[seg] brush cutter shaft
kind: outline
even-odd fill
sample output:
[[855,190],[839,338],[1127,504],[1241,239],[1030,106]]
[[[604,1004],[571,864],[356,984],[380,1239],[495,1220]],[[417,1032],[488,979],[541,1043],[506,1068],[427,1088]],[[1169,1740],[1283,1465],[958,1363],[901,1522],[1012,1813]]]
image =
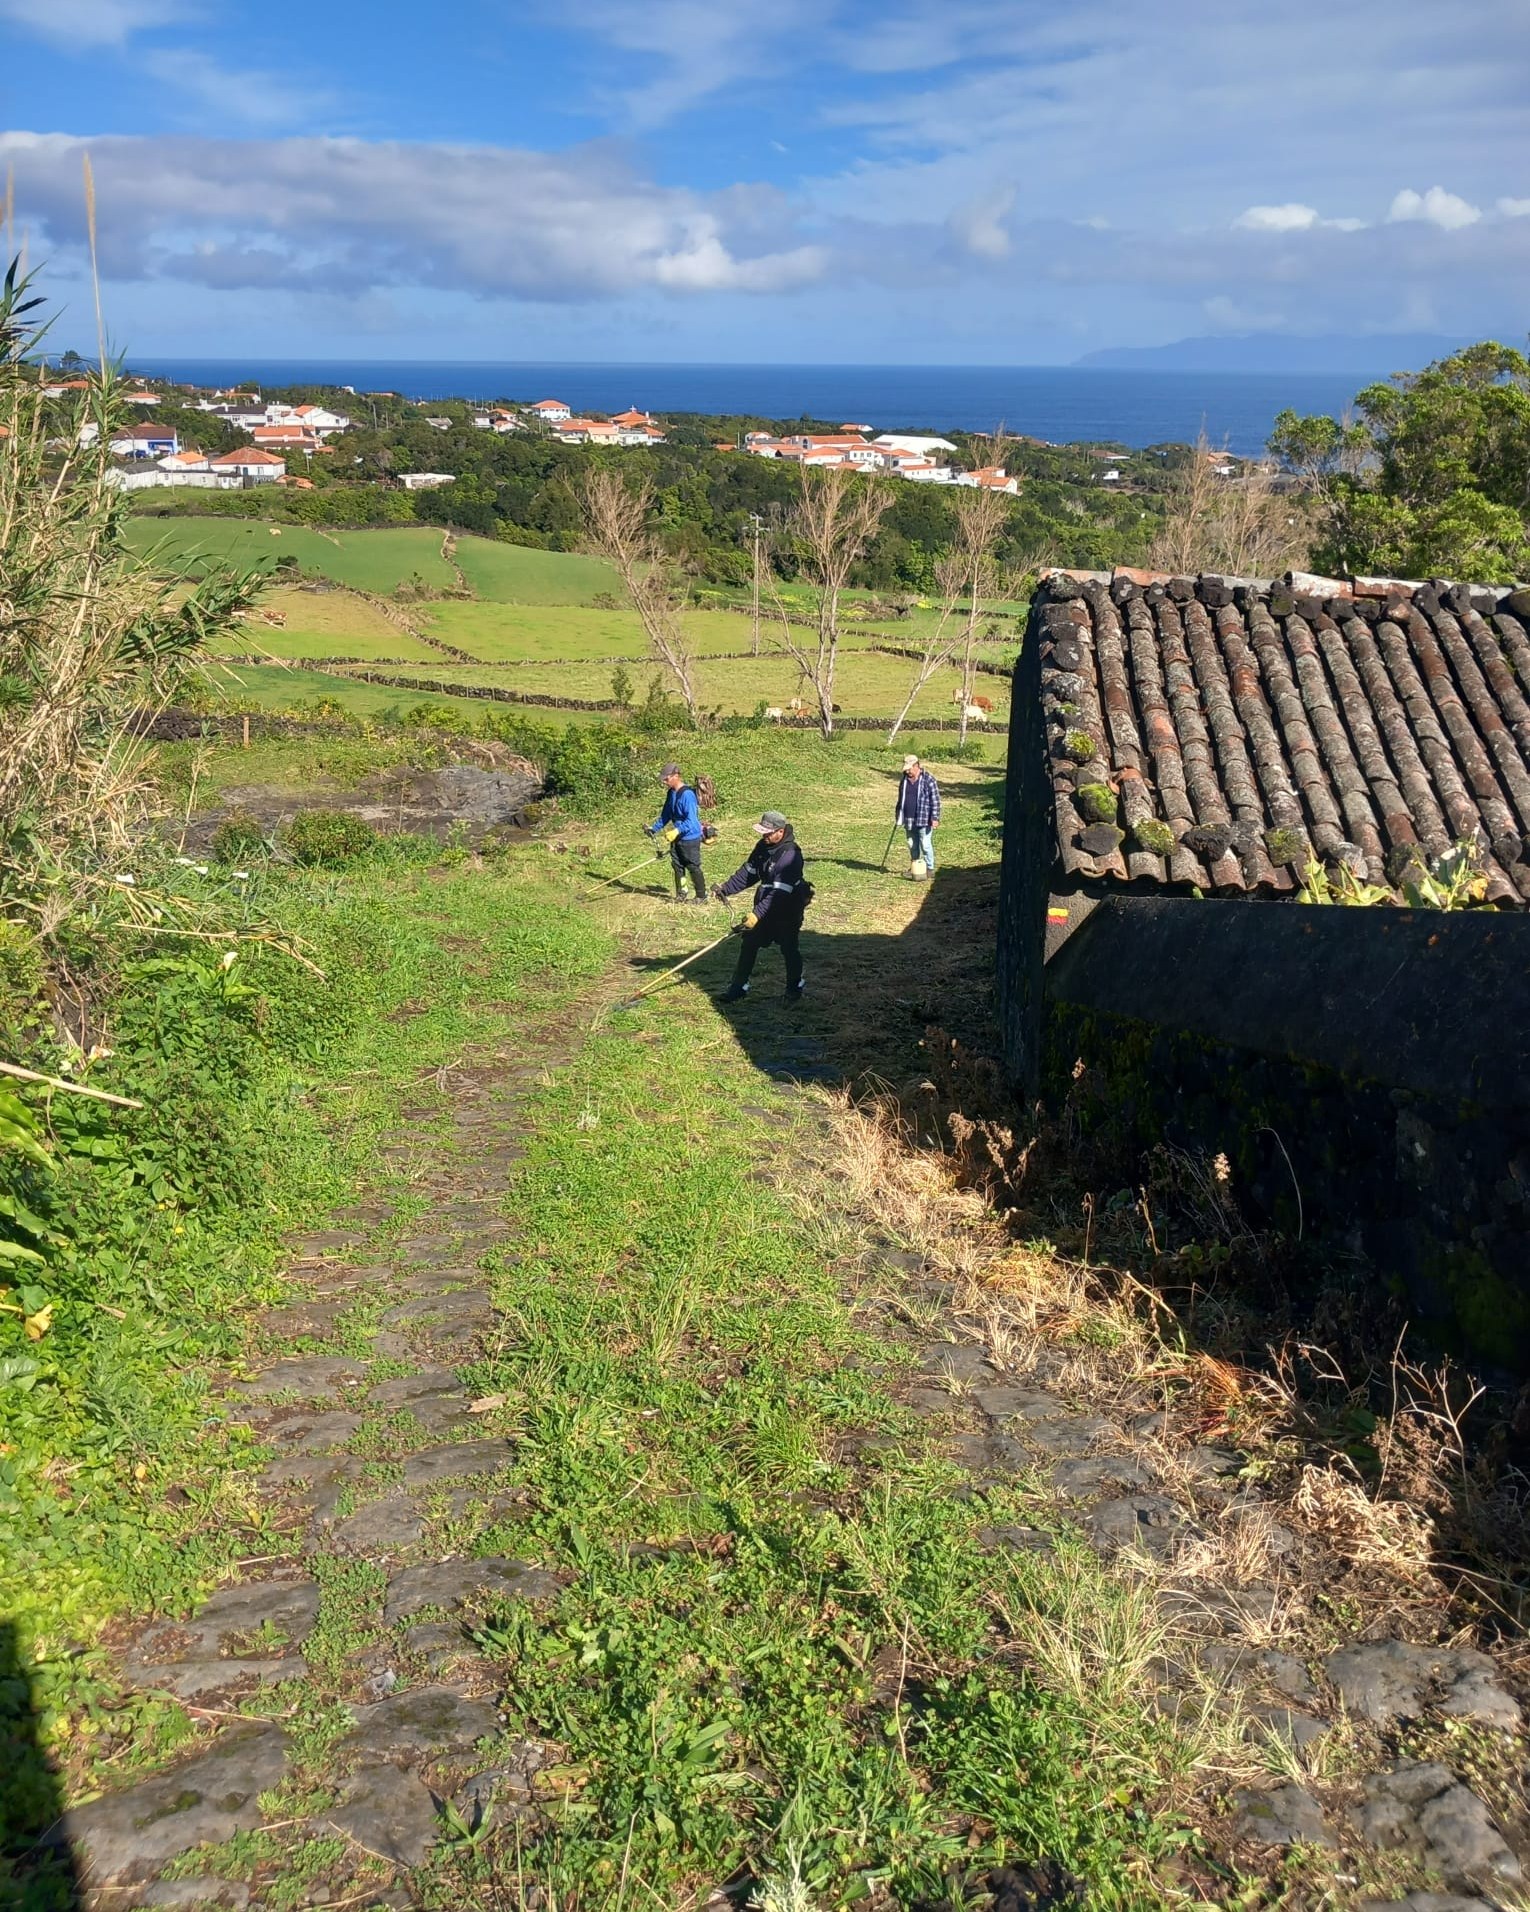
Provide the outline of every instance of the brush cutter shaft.
[[597,883],[603,885],[620,881],[642,868],[651,860],[658,860],[665,852],[664,847],[647,855],[624,871],[602,879],[596,879]]
[[880,866],[885,870],[892,846],[898,832],[899,825],[896,819],[889,837]]
[[712,941],[703,946],[672,967],[646,983],[636,992],[631,1000],[635,1001],[657,989],[660,985],[727,940],[735,931],[736,925],[730,925],[729,929]]

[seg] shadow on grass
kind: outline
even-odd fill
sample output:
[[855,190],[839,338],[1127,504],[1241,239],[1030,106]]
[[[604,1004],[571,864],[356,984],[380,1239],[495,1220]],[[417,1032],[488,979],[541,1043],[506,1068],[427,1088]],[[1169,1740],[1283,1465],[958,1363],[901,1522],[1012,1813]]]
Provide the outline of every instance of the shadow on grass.
[[62,1814],[64,1804],[59,1777],[40,1738],[38,1698],[31,1663],[23,1656],[16,1627],[0,1621],[0,1906],[24,1908],[26,1912],[73,1912],[84,1905],[81,1883],[69,1848],[42,1848],[41,1841]]

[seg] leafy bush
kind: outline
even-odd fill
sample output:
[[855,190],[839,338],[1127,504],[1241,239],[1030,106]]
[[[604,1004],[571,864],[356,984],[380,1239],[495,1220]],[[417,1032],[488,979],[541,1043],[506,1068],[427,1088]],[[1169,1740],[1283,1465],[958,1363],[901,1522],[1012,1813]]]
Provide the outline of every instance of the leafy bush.
[[545,762],[548,792],[586,806],[613,796],[637,794],[645,785],[645,766],[648,754],[643,741],[628,731],[614,726],[594,725],[586,726],[570,725]]
[[284,831],[285,845],[298,862],[309,866],[342,867],[370,854],[379,845],[378,833],[362,819],[346,812],[315,808],[299,812]]
[[223,865],[240,865],[264,856],[269,849],[264,829],[259,820],[247,811],[236,809],[219,824],[210,841],[210,848],[213,859]]

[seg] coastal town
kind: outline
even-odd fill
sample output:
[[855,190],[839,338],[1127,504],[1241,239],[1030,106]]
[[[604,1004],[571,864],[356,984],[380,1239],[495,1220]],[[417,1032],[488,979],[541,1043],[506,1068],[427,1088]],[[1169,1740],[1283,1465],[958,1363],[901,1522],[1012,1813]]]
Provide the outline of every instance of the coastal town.
[[[122,489],[136,491],[161,488],[236,489],[276,484],[312,488],[313,460],[335,452],[334,440],[353,427],[352,415],[321,404],[268,401],[255,391],[205,391],[145,383],[125,394],[125,404],[146,417],[118,429],[109,445],[121,465],[116,480]],[[806,431],[781,437],[760,429],[714,445],[715,450],[777,461],[798,468],[845,468],[922,484],[976,488],[1017,495],[1021,481],[999,464],[964,469],[957,444],[944,437],[891,432],[875,434],[872,425],[846,422],[833,432]],[[580,415],[562,399],[549,397],[521,406],[469,407],[464,419],[435,410],[428,400],[411,407],[424,425],[443,434],[466,427],[499,435],[526,431],[572,447],[651,448],[667,442],[664,423],[651,412],[634,406],[612,415]],[[248,442],[206,454],[180,429],[153,416],[163,404],[191,410]],[[394,474],[398,484],[412,491],[453,484],[455,472],[423,471]],[[63,399],[84,388],[85,381],[72,379],[45,384],[44,397]],[[294,457],[305,461],[302,474],[289,467]],[[396,399],[396,393],[378,393],[359,397]],[[86,439],[95,428],[87,422],[79,428]]]

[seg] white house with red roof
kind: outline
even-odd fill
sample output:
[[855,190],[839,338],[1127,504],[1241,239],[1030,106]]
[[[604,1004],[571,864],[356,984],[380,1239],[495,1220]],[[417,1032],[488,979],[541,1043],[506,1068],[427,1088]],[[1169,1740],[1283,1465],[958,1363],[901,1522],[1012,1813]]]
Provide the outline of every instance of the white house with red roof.
[[530,413],[546,424],[559,424],[572,418],[572,410],[565,402],[549,398],[534,403],[527,408]]
[[286,460],[272,451],[259,447],[238,447],[212,456],[207,461],[208,467],[215,472],[233,476],[250,485],[278,482],[286,475]]

